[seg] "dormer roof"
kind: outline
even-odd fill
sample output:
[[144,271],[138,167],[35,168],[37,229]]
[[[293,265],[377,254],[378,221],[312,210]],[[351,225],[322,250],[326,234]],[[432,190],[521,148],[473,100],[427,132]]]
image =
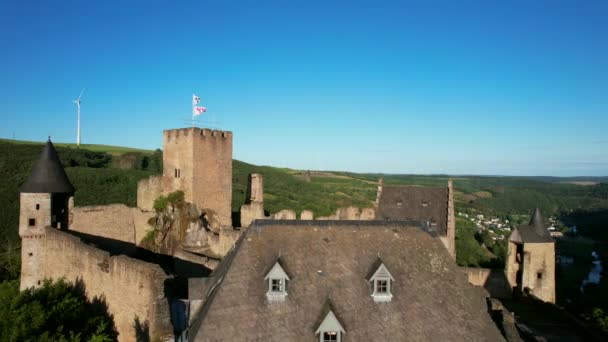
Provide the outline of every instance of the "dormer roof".
[[32,171],[28,179],[23,185],[20,190],[21,193],[72,193],[76,190],[68,178],[52,143],[50,137],[33,166]]
[[372,266],[371,270],[366,278],[366,280],[370,281],[377,278],[381,278],[385,279],[388,278],[394,281],[394,278],[384,264],[380,257],[378,257]]
[[290,280],[289,276],[287,274],[284,269],[281,265],[280,259],[277,259],[275,263],[268,273],[266,275],[264,279],[283,279]]
[[346,332],[342,324],[334,312],[331,304],[328,299],[323,308],[320,316],[324,318],[316,329],[315,334],[321,333],[325,331],[338,331],[345,335]]

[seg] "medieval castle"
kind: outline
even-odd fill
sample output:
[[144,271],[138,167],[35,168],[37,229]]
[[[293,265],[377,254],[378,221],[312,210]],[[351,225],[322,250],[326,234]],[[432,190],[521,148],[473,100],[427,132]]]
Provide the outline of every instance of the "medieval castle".
[[[490,291],[506,287],[502,295],[510,295],[512,291],[527,292],[547,302],[555,302],[555,265],[554,246],[538,209],[529,224],[514,230],[509,240],[508,259],[502,283],[491,270],[458,268],[455,263],[454,189],[451,179],[445,187],[387,186],[379,182],[376,202],[368,208],[341,208],[332,216],[315,218],[313,212],[303,211],[297,220],[295,211],[285,210],[265,217],[264,208],[263,175],[250,174],[246,201],[240,209],[240,227],[234,227],[232,210],[232,132],[195,128],[164,130],[163,174],[141,181],[137,190],[137,209],[121,205],[73,207],[74,188],[67,177],[51,142],[47,142],[27,181],[21,188],[19,233],[22,239],[21,289],[39,286],[44,278],[64,278],[69,281],[82,281],[88,296],[104,299],[112,315],[121,341],[135,341],[139,327],[134,322],[143,322],[148,336],[171,340],[177,337],[194,341],[247,340],[327,341],[396,340],[504,340],[503,336],[488,314],[483,287]],[[154,208],[154,200],[177,190],[183,191],[185,205],[161,215]],[[163,247],[155,250],[149,247],[150,240]]]

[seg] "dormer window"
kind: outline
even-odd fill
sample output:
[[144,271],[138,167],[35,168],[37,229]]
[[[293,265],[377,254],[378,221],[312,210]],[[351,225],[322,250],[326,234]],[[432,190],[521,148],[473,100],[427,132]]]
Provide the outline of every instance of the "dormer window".
[[371,295],[373,298],[374,302],[390,302],[393,296],[391,291],[392,285],[394,278],[379,258],[374,266],[372,275],[368,279],[372,284],[372,288],[373,290]]
[[284,301],[287,294],[287,283],[290,279],[289,277],[281,265],[279,260],[277,260],[271,269],[267,274],[264,279],[268,281],[268,289],[266,293],[266,296],[269,301]]
[[283,279],[271,279],[271,292],[274,293],[281,293],[285,292],[284,290],[283,281],[284,283]]
[[342,341],[342,336],[346,333],[344,329],[339,321],[331,309],[330,309],[316,331],[316,334],[319,334],[319,342],[338,342]]

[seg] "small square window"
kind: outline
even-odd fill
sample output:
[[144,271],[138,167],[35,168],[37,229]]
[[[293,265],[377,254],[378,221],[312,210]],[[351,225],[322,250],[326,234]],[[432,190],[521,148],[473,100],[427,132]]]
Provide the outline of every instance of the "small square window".
[[40,209],[40,205],[38,204],[36,204],[36,210],[39,210]]
[[388,293],[388,280],[377,280],[376,283],[376,293],[380,294],[384,294]]
[[33,256],[33,253],[28,253],[28,256],[31,256],[29,257]]
[[324,332],[323,335],[323,342],[337,342],[338,340],[338,332],[332,331],[328,332]]
[[539,272],[537,274],[537,279],[542,279],[542,274],[543,273]]
[[30,218],[28,222],[29,226],[31,227],[36,225],[36,220],[34,218]]
[[272,279],[271,284],[271,292],[283,292],[283,283],[282,279]]

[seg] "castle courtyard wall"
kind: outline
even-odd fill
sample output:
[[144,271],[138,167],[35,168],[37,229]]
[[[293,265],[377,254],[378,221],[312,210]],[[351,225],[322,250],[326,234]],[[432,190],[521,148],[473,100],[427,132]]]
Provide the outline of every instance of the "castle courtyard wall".
[[111,256],[106,252],[83,243],[80,239],[67,233],[48,227],[44,238],[44,257],[41,277],[54,279],[63,278],[70,282],[82,281],[85,286],[86,294],[89,299],[99,298],[106,301],[109,312],[113,317],[119,336],[119,341],[136,341],[136,332],[134,326],[137,319],[143,326],[149,326],[149,337],[165,336],[171,333],[169,304],[164,294],[164,283],[168,277],[158,265],[148,263],[121,255],[117,256]]
[[111,239],[128,243],[135,245],[141,241],[148,231],[152,229],[148,222],[151,218],[155,216],[155,212],[143,211],[137,208],[128,207],[122,204],[114,204],[110,205],[96,206],[75,207],[72,212],[72,219],[70,225],[70,230],[95,236]]

